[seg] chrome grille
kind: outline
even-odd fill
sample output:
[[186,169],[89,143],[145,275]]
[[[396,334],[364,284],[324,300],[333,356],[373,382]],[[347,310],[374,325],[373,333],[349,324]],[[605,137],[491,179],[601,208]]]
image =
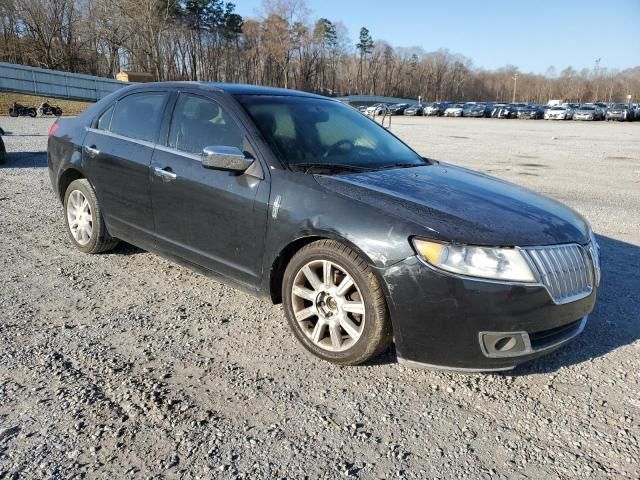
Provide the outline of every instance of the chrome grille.
[[539,280],[545,285],[556,303],[565,303],[585,297],[592,292],[594,275],[591,257],[582,246],[575,244],[538,247],[529,247],[524,249],[528,255],[537,272]]

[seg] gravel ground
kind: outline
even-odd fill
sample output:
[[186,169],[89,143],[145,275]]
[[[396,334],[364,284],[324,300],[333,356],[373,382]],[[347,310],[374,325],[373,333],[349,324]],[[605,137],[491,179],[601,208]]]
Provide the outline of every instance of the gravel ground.
[[475,119],[394,118],[392,130],[425,155],[489,172],[557,198],[582,212],[593,224],[602,245],[603,281],[598,304],[583,334],[569,346],[507,374],[467,375],[399,367],[391,350],[365,367],[338,367],[312,359],[298,346],[287,328],[281,308],[232,289],[131,246],[121,245],[112,253],[88,257],[73,250],[65,237],[61,207],[50,189],[46,166],[46,135],[51,119],[1,119],[10,158],[0,172],[0,478],[337,478],[640,478],[640,294],[640,123],[621,124]]

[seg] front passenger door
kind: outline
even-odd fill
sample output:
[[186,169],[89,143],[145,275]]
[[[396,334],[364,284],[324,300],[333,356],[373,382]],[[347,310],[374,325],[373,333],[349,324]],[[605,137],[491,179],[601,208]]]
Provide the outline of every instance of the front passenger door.
[[193,93],[181,92],[176,100],[165,146],[158,146],[154,152],[151,168],[151,190],[157,242],[162,250],[250,287],[257,286],[261,273],[263,248],[266,223],[269,187],[259,163],[250,169],[255,173],[238,174],[234,172],[204,168],[201,161],[202,150],[208,146],[235,146],[248,153],[253,150],[247,140],[246,132],[236,120],[233,114],[214,98]]

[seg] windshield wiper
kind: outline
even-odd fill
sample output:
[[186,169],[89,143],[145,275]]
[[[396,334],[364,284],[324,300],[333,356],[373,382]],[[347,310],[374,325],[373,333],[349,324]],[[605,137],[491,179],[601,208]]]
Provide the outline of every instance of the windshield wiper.
[[315,170],[325,170],[331,172],[338,172],[342,171],[353,172],[361,172],[370,171],[370,168],[356,165],[344,164],[322,163],[298,163],[291,166],[304,169],[305,174]]
[[424,166],[429,164],[425,162],[425,163],[420,164],[410,163],[398,163],[386,165],[377,168],[381,170],[397,168],[410,168]]

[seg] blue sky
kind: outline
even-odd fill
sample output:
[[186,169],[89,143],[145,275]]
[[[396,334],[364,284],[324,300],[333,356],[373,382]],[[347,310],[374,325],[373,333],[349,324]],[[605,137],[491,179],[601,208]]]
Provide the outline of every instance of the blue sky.
[[[437,2],[426,0],[306,0],[314,18],[326,17],[334,21],[341,20],[347,27],[352,40],[356,38],[361,26],[368,27],[375,39],[384,39],[394,46],[408,47],[419,46],[429,51],[445,48],[473,59],[474,66],[492,69],[510,64],[518,66],[522,72],[544,72],[552,64],[558,71],[570,65],[577,69],[593,67],[596,58],[601,58],[601,67],[621,69],[640,65],[640,0],[442,0]],[[262,0],[235,0],[237,12],[244,16],[253,17],[260,15]]]

